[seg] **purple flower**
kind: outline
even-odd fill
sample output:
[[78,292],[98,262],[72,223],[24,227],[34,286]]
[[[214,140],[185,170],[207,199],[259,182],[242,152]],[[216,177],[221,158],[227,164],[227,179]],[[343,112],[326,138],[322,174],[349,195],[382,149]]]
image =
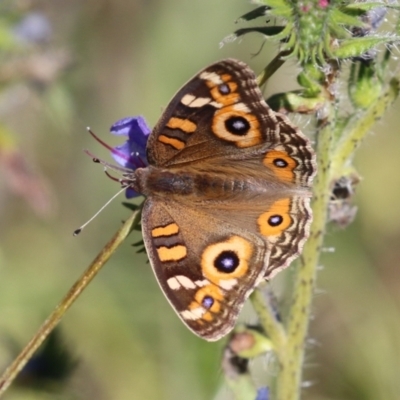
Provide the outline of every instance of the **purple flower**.
[[49,40],[52,33],[52,29],[51,25],[49,21],[42,13],[36,12],[31,12],[26,15],[13,29],[15,36],[20,40],[27,43],[44,43]]
[[257,392],[257,396],[255,400],[268,400],[269,398],[269,389],[266,387],[260,387]]
[[[134,170],[148,165],[146,154],[146,147],[148,138],[151,131],[144,118],[140,116],[136,117],[130,117],[124,118],[118,121],[111,126],[110,131],[112,134],[126,136],[128,139],[124,144],[114,147],[111,152],[114,159],[117,163],[128,169]],[[129,198],[139,196],[139,194],[129,187],[126,191],[126,197]]]

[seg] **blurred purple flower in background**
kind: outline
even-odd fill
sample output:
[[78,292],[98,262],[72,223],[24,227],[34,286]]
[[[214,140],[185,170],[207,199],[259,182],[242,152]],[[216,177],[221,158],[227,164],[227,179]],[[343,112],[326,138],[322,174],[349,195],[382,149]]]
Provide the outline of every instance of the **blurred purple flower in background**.
[[258,389],[257,396],[255,400],[269,400],[269,389],[267,387],[263,387]]
[[52,33],[52,28],[50,22],[45,15],[39,12],[31,12],[25,16],[14,27],[13,31],[15,36],[20,40],[24,42],[31,43],[36,43],[38,44],[46,42],[49,40]]

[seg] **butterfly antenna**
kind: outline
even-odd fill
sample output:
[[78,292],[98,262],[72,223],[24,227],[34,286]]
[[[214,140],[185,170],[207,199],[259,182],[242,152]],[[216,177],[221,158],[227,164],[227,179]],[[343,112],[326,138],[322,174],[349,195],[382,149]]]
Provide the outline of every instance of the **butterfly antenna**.
[[76,236],[81,233],[82,230],[94,219],[120,194],[127,189],[124,187],[109,199],[93,216],[85,223],[80,227],[73,232],[73,236]]
[[[121,152],[114,148],[109,145],[101,139],[94,133],[90,127],[86,127],[87,130],[93,138],[97,141],[104,147],[110,151],[110,152],[127,161],[129,161],[129,157],[127,157],[125,153]],[[98,162],[101,162],[101,160],[99,160],[95,157]],[[86,153],[88,154],[87,150]]]
[[89,156],[92,158],[93,162],[98,163],[102,165],[115,171],[119,171],[123,173],[128,173],[132,172],[132,170],[127,168],[118,167],[118,166],[112,164],[98,158],[92,154],[89,150],[85,149],[84,148],[84,152]]
[[108,150],[113,151],[113,148],[109,145],[106,143],[95,134],[90,127],[86,127],[87,131],[91,134],[91,136],[103,146],[108,149]]
[[108,178],[109,178],[114,181],[122,184],[122,179],[117,178],[113,176],[108,172],[106,168],[105,167],[104,172]]

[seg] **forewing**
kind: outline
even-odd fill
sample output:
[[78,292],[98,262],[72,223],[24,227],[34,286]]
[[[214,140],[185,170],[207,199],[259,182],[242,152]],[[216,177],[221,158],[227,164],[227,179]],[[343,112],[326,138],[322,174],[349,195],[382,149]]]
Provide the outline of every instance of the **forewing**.
[[152,133],[148,142],[147,151],[150,164],[161,167],[177,168],[189,165],[193,168],[200,164],[201,169],[214,171],[231,166],[235,167],[238,161],[248,161],[241,166],[245,172],[248,167],[252,174],[256,173],[260,176],[281,180],[303,186],[309,187],[315,174],[315,156],[308,138],[283,115],[272,111],[263,99],[254,74],[244,63],[231,58],[212,65],[201,71],[185,85],[172,99]]

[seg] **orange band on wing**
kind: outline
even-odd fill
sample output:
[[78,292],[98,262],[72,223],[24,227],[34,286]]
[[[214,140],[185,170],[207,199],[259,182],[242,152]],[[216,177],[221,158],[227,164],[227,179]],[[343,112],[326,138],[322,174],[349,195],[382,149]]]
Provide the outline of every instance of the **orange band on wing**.
[[166,247],[160,247],[155,250],[157,251],[160,261],[165,262],[174,261],[178,261],[185,258],[187,254],[187,249],[185,246],[181,245],[177,245],[170,248]]
[[185,147],[185,143],[182,141],[178,139],[169,137],[165,135],[161,135],[158,137],[158,141],[162,142],[162,143],[170,145],[176,149],[179,150],[183,149]]
[[176,223],[172,223],[163,227],[157,227],[153,229],[151,233],[152,237],[172,236],[178,233],[179,232],[179,228],[177,224]]
[[186,133],[192,133],[196,130],[197,126],[196,124],[191,121],[187,119],[183,119],[175,117],[171,117],[173,118],[170,118],[166,125],[168,127],[172,129],[179,129]]

